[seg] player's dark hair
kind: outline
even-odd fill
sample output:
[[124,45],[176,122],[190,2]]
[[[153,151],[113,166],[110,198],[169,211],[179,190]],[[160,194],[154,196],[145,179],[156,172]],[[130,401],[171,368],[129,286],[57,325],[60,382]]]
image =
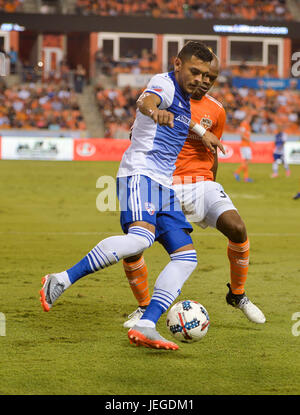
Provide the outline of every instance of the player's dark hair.
[[210,50],[204,43],[196,41],[188,41],[183,47],[178,54],[178,58],[180,58],[182,62],[184,62],[194,56],[199,59],[200,59],[205,62],[211,62],[213,58],[213,55]]

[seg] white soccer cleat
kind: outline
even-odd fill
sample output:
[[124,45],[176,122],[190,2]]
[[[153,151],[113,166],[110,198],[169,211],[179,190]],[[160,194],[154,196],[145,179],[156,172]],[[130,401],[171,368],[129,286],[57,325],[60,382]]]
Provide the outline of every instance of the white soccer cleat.
[[262,324],[265,323],[266,319],[264,315],[260,309],[254,304],[251,302],[247,296],[245,296],[239,303],[237,307],[238,308],[244,313],[249,320],[253,322],[258,324]]
[[43,285],[41,290],[40,291],[40,300],[43,308],[47,313],[51,309],[53,304],[57,299],[65,290],[65,285],[57,279],[55,274],[49,274],[42,278],[42,283]]
[[147,308],[144,308],[138,307],[135,311],[128,316],[128,319],[123,325],[124,328],[131,328],[135,326],[135,325],[140,319],[143,315],[146,309]]
[[241,310],[249,320],[255,323],[261,324],[265,323],[266,319],[264,315],[260,309],[249,300],[245,293],[240,295],[234,294],[232,293],[230,284],[228,282],[227,286],[229,289],[229,291],[226,296],[226,300],[228,304],[232,306]]

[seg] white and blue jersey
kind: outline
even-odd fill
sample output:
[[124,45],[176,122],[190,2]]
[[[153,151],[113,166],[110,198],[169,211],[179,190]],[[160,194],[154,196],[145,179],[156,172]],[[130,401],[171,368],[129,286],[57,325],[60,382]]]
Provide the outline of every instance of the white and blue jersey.
[[158,108],[168,110],[174,114],[174,127],[161,126],[153,121],[150,117],[144,115],[137,109],[136,118],[132,129],[131,144],[122,157],[117,176],[117,191],[121,209],[121,225],[123,230],[126,234],[130,224],[137,221],[145,221],[152,224],[156,227],[156,239],[168,231],[179,229],[185,229],[191,232],[193,228],[187,221],[181,209],[180,204],[172,187],[173,175],[177,158],[187,137],[191,118],[190,105],[190,96],[182,91],[175,78],[174,72],[170,72],[156,75],[150,80],[145,91],[159,96],[161,101]]
[[173,174],[177,157],[187,137],[188,133],[191,116],[190,107],[190,96],[182,91],[177,82],[173,72],[155,75],[149,82],[145,91],[156,94],[160,97],[161,102],[158,108],[168,110],[174,114],[174,127],[161,126],[153,121],[151,118],[143,114],[137,109],[136,114],[136,118],[132,130],[131,144],[124,154],[120,164],[117,176],[120,177],[130,176],[138,174],[148,176],[162,185],[171,187]]
[[281,132],[275,135],[275,147],[273,152],[274,160],[283,159],[284,155],[284,147],[285,143],[287,140],[287,135],[283,132]]

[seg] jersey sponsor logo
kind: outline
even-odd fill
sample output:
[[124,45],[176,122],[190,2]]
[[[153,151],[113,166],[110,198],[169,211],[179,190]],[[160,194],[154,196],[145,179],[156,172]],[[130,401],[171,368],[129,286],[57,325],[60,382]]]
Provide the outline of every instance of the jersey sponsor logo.
[[191,121],[189,118],[184,115],[178,115],[175,119],[175,120],[183,123],[184,124],[189,126],[190,125],[190,121]]
[[154,204],[149,202],[145,202],[145,208],[148,213],[148,214],[152,216],[155,212],[155,206]]
[[181,108],[183,108],[183,106],[181,102],[182,101],[179,101],[178,106]]
[[200,122],[200,125],[207,129],[211,128],[212,126],[212,120],[208,118],[204,117],[203,117]]
[[163,91],[163,87],[162,89],[161,86],[151,86],[149,89],[153,90],[160,93]]

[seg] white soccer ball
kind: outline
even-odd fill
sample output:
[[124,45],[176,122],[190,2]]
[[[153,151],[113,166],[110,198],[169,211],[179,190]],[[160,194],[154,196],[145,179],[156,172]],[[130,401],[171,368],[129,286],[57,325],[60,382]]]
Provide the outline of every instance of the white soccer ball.
[[172,335],[178,340],[190,343],[199,341],[205,336],[208,330],[210,323],[208,312],[203,305],[195,301],[189,300],[181,301],[172,306],[167,315],[166,324]]

